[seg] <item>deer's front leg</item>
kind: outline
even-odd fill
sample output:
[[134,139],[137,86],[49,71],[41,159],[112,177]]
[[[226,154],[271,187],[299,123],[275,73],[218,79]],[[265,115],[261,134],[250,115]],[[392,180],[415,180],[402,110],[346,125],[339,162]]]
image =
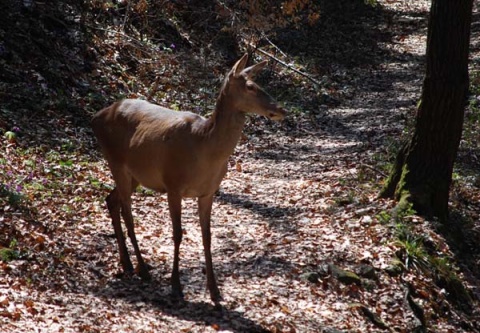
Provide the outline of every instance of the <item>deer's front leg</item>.
[[182,200],[181,196],[172,194],[168,194],[168,200],[169,210],[172,222],[173,229],[174,249],[174,259],[172,272],[171,279],[172,290],[172,294],[177,297],[183,297],[183,293],[181,289],[180,279],[179,274],[179,256],[180,246],[182,239],[183,233],[181,223],[181,204]]
[[207,280],[207,284],[210,294],[211,299],[215,304],[219,304],[221,300],[221,295],[217,285],[213,270],[211,250],[211,233],[210,229],[211,211],[213,200],[213,194],[205,197],[198,198],[199,214],[202,233],[202,238],[204,250],[206,267]]

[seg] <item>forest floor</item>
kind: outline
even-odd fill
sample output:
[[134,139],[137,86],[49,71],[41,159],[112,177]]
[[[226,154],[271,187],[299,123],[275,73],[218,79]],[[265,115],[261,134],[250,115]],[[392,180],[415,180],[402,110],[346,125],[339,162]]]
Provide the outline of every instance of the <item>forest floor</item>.
[[[0,144],[0,332],[332,332],[480,332],[480,249],[480,181],[472,165],[478,167],[476,139],[463,138],[452,189],[450,228],[460,224],[464,229],[459,243],[435,221],[423,219],[412,212],[398,216],[392,211],[396,202],[376,198],[402,139],[407,137],[420,95],[424,68],[428,5],[427,1],[379,1],[380,7],[360,18],[362,25],[349,17],[341,31],[334,30],[336,22],[325,23],[326,33],[337,36],[343,45],[325,41],[299,40],[295,51],[285,41],[293,37],[280,34],[274,42],[297,67],[315,77],[323,86],[316,86],[308,79],[273,61],[260,83],[290,110],[286,120],[278,124],[252,116],[247,122],[245,133],[229,162],[229,170],[214,200],[212,223],[214,267],[224,300],[222,309],[214,308],[207,293],[202,244],[195,200],[183,200],[183,237],[180,266],[185,299],[179,302],[170,296],[170,277],[173,255],[173,241],[166,197],[141,188],[134,195],[133,208],[137,235],[144,258],[151,266],[152,282],[143,282],[137,277],[121,277],[117,246],[104,200],[113,184],[106,164],[98,151],[86,117],[92,115],[102,97],[75,95],[75,105],[85,105],[85,115],[58,115],[69,106],[53,106],[42,113],[37,110],[14,110],[4,105],[0,117],[3,138]],[[200,95],[213,104],[219,76],[229,68],[209,66],[202,68],[197,53],[172,45],[171,50],[155,60],[164,66],[159,86],[166,93],[155,100],[176,109],[212,109],[198,102]],[[114,39],[94,40],[104,59],[96,70],[113,89],[124,89],[127,96],[148,96],[148,87],[133,88],[125,74],[113,82]],[[479,36],[474,30],[472,59],[477,56]],[[479,138],[469,126],[465,134]],[[203,74],[214,67],[214,76]],[[48,79],[36,77],[39,84]],[[260,52],[255,61],[265,58]]]

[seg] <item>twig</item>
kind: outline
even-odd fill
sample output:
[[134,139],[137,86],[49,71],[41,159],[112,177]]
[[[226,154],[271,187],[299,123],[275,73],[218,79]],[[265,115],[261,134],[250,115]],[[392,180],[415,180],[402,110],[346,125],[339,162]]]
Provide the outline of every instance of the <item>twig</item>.
[[284,52],[275,44],[266,36],[267,35],[263,33],[263,35],[262,33],[264,39],[279,52],[283,55],[281,56],[287,57],[286,53]]
[[405,296],[405,298],[409,305],[416,318],[420,321],[421,324],[422,332],[426,332],[427,325],[427,321],[425,316],[424,309],[416,302],[415,301],[412,296],[412,292],[413,286],[409,285],[407,285],[407,290]]
[[102,31],[109,33],[113,33],[119,35],[123,37],[128,38],[136,42],[141,44],[144,43],[140,40],[135,38],[125,33],[117,30],[101,28],[87,24],[85,26],[93,30],[97,30]]
[[127,6],[124,18],[122,27],[122,31],[125,31],[125,28],[129,12],[131,8],[131,0],[128,0]]
[[316,85],[320,86],[322,84],[308,74],[301,71],[288,64],[274,56],[263,50],[259,48],[257,48],[252,45],[249,45],[254,48],[254,51],[257,51],[275,61],[287,68],[302,76],[303,76]]
[[362,166],[372,170],[373,171],[377,172],[377,173],[386,178],[388,175],[381,171],[369,165],[362,163],[360,163],[360,166]]
[[150,89],[149,93],[147,97],[147,100],[151,100],[153,99],[153,95],[157,92],[158,86],[161,79],[162,75],[157,75],[157,76],[151,88]]
[[[145,46],[145,42],[144,42],[121,31],[110,29],[99,28],[94,26],[88,25],[84,25],[87,27],[93,30],[98,30],[117,35],[117,37],[122,37],[126,39],[129,44],[148,55],[151,55],[152,50],[151,52],[148,48],[144,47],[143,48],[136,45],[135,46],[133,42],[141,46]],[[117,38],[117,41],[121,39]]]

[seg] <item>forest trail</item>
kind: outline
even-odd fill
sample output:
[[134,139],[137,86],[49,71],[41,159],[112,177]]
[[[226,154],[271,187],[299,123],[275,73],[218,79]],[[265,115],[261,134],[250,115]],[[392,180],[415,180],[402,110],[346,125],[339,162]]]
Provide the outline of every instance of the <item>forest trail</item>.
[[[399,248],[396,238],[395,222],[388,215],[395,202],[377,199],[377,195],[388,169],[388,162],[404,135],[404,128],[412,118],[421,92],[428,6],[426,1],[405,2],[379,1],[390,13],[392,22],[381,22],[378,28],[395,28],[390,39],[378,44],[369,62],[362,65],[339,63],[325,70],[325,77],[329,77],[328,90],[321,91],[314,102],[304,107],[291,98],[287,120],[278,124],[256,117],[249,118],[244,135],[229,162],[229,170],[215,198],[212,213],[212,246],[214,267],[224,302],[224,310],[214,309],[207,291],[200,229],[195,200],[185,199],[183,206],[183,241],[181,247],[180,269],[185,301],[180,302],[171,298],[170,276],[173,258],[172,230],[165,196],[142,189],[135,194],[132,208],[136,224],[136,233],[144,259],[151,266],[152,282],[146,283],[135,277],[121,279],[118,251],[104,200],[112,183],[106,164],[95,149],[89,128],[77,129],[67,121],[62,130],[80,137],[83,157],[72,158],[65,151],[69,163],[41,171],[52,179],[71,179],[69,186],[58,180],[57,188],[32,196],[28,214],[8,209],[0,220],[18,239],[31,246],[22,259],[0,263],[0,326],[2,332],[375,332],[411,332],[422,320],[409,303],[411,285],[415,290],[415,302],[426,312],[430,332],[439,332],[478,331],[479,309],[468,315],[456,308],[444,292],[419,270],[414,269],[398,274],[392,271]],[[434,230],[431,223],[415,216],[406,216],[409,221],[446,254],[453,255],[446,242]],[[19,152],[11,145],[3,144],[4,158],[21,165]],[[49,156],[40,146],[28,160],[42,159],[47,167]],[[273,84],[265,89],[282,100],[283,86]],[[473,291],[478,293],[478,275],[465,279]],[[272,64],[283,76],[293,75],[279,65]]]

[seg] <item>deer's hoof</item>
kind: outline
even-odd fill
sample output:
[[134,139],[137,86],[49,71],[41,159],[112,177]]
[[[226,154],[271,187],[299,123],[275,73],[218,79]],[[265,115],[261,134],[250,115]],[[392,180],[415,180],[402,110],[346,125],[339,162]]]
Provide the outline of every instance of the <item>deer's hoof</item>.
[[123,270],[118,272],[115,274],[115,278],[123,280],[125,279],[127,280],[131,279],[134,274],[133,269],[131,271],[127,271]]
[[126,276],[130,276],[134,273],[134,269],[132,264],[130,260],[131,259],[127,259],[129,260],[121,261],[123,272],[124,275]]
[[211,292],[210,293],[210,297],[212,301],[215,305],[215,307],[217,307],[221,306],[220,304],[223,300],[222,296],[221,295],[219,290],[217,289],[216,289]]
[[183,292],[182,292],[181,288],[177,287],[179,288],[172,287],[172,297],[176,299],[183,300],[184,296]]
[[137,266],[135,270],[135,271],[140,277],[143,281],[151,281],[151,276],[147,267],[145,266]]

